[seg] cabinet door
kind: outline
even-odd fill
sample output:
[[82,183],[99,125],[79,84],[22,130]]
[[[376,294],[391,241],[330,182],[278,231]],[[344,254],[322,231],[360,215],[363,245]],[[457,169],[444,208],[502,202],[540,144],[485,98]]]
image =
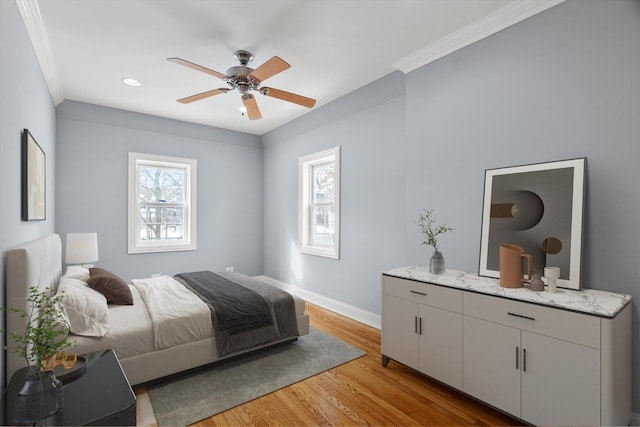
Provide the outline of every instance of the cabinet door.
[[417,331],[418,307],[417,303],[408,301],[384,294],[383,301],[382,332],[382,354],[415,369],[419,369],[418,356],[418,335]]
[[600,352],[592,348],[528,332],[522,331],[522,346],[526,353],[526,360],[522,368],[522,419],[537,425],[600,425]]
[[462,389],[462,315],[435,307],[420,305],[419,314],[422,324],[419,342],[419,370],[428,375],[455,388]]
[[464,316],[463,323],[463,390],[467,393],[496,407],[516,416],[520,416],[520,330],[510,327],[467,316]]

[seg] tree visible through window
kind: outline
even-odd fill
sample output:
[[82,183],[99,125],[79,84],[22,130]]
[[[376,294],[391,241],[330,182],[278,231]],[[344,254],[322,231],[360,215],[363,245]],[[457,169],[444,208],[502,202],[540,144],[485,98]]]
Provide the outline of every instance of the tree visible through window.
[[185,198],[184,189],[187,178],[185,169],[146,165],[138,165],[140,221],[140,240],[161,240],[168,239],[175,240],[184,239],[184,226]]
[[299,244],[301,252],[335,258],[339,258],[339,178],[340,166],[339,157],[340,151],[338,147],[299,158]]
[[336,199],[335,188],[335,161],[328,161],[328,162],[312,166],[311,171],[313,185],[312,192],[311,214],[310,235],[311,244],[314,245],[330,247],[334,245],[335,229],[335,204]]
[[184,250],[195,249],[195,193],[196,161],[192,160],[135,153],[129,154],[129,253]]

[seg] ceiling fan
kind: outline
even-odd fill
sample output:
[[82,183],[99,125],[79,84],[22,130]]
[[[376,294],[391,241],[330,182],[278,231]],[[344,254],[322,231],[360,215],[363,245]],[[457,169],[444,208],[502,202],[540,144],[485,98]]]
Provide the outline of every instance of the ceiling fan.
[[166,60],[218,77],[230,86],[215,89],[176,100],[181,103],[186,104],[236,89],[240,92],[247,115],[250,120],[260,119],[262,116],[255,99],[251,91],[255,91],[267,96],[291,102],[311,109],[315,105],[316,100],[296,94],[273,88],[259,86],[263,81],[289,68],[289,64],[276,55],[255,69],[247,66],[253,59],[253,55],[245,50],[238,50],[234,53],[234,57],[240,65],[229,68],[226,75],[197,64],[175,57]]

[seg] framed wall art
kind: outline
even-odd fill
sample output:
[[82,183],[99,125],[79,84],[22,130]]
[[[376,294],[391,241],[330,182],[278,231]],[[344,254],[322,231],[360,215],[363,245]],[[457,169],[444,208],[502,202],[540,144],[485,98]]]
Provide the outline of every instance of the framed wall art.
[[28,130],[24,129],[22,136],[22,219],[25,221],[42,220],[46,220],[46,155],[42,149]]
[[586,158],[574,159],[485,170],[479,276],[500,277],[499,248],[502,243],[520,246],[533,257],[533,272],[544,276],[544,267],[560,267],[560,278],[556,281],[559,287],[580,289],[585,176],[586,172]]

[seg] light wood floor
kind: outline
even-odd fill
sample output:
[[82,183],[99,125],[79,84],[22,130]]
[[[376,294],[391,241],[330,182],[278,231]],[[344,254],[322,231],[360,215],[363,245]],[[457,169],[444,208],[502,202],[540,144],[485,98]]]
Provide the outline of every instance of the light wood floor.
[[[367,352],[365,356],[194,424],[196,426],[208,426],[229,425],[241,426],[374,425],[429,425],[434,426],[457,425],[522,425],[520,422],[432,380],[392,360],[386,369],[381,366],[380,331],[307,302],[307,311],[312,326]],[[138,401],[137,425],[155,426],[156,422],[145,389],[137,389]]]

